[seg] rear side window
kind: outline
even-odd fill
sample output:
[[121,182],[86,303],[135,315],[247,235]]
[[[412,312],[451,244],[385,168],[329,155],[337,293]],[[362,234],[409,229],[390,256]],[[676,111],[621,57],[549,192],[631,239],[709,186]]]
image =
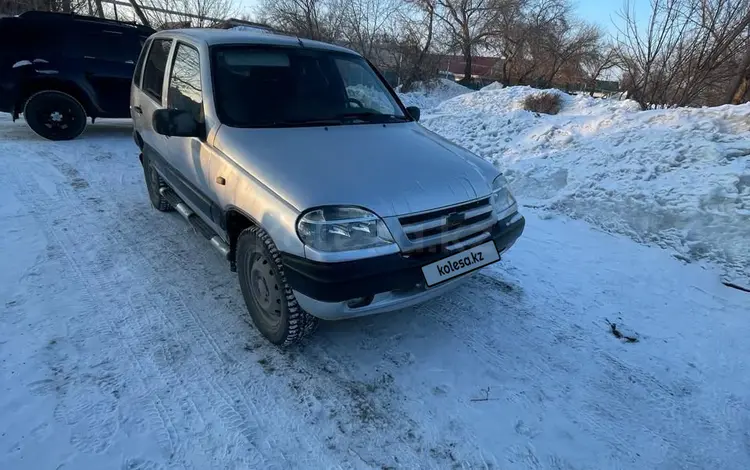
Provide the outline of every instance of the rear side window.
[[178,43],[174,59],[168,90],[168,108],[177,109],[189,111],[198,122],[203,122],[202,105],[202,90],[200,74],[200,56],[197,50],[185,44]]
[[80,43],[81,53],[84,57],[115,62],[128,63],[134,63],[137,59],[144,41],[141,36],[133,34],[127,34],[118,31],[100,30],[91,30],[86,32],[80,36]]
[[141,81],[143,65],[149,49],[150,41],[147,41],[144,45],[142,49],[135,67],[133,80],[135,85],[139,88],[141,87]]
[[172,41],[171,39],[155,39],[148,53],[144,70],[142,87],[145,93],[161,103],[162,95],[162,89],[168,57]]

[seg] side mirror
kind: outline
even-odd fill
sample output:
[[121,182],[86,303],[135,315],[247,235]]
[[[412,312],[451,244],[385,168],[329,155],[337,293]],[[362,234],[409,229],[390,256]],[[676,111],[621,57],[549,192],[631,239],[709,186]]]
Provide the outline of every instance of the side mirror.
[[203,125],[195,120],[193,116],[189,111],[172,109],[159,109],[154,111],[152,118],[152,124],[156,133],[171,137],[195,137],[202,138],[203,132]]
[[413,106],[411,106],[406,108],[407,111],[410,115],[415,121],[419,121],[420,120],[421,112],[419,107]]

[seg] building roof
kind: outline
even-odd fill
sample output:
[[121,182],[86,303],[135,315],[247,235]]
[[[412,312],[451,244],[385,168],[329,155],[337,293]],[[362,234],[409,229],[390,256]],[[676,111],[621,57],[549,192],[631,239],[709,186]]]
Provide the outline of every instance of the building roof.
[[208,45],[235,44],[263,44],[293,47],[302,47],[314,49],[335,51],[353,54],[358,54],[349,49],[335,45],[276,33],[205,28],[189,28],[185,29],[166,30],[153,35],[157,37],[163,36],[178,37],[204,43]]

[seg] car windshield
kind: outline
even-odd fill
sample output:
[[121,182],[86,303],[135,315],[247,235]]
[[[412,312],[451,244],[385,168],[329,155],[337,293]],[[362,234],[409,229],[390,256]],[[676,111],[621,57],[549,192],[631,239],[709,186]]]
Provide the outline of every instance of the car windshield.
[[214,93],[218,115],[223,124],[235,127],[285,127],[402,122],[411,120],[383,82],[364,59],[356,55],[332,51],[298,48],[243,46],[226,46],[214,48],[212,55],[214,75]]

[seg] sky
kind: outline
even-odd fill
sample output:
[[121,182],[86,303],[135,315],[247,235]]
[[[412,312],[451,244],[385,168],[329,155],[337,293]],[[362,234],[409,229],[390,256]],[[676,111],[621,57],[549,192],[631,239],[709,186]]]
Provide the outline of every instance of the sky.
[[577,0],[576,11],[579,17],[593,23],[600,25],[608,31],[615,31],[614,27],[612,23],[617,17],[617,12],[622,9],[623,2],[620,0]]
[[[601,26],[604,30],[613,34],[617,34],[617,29],[613,22],[621,23],[621,19],[618,16],[618,12],[622,11],[625,0],[575,0],[575,10],[578,16],[583,19]],[[648,19],[650,11],[650,0],[630,0],[631,5],[634,9],[636,18],[639,25]]]

